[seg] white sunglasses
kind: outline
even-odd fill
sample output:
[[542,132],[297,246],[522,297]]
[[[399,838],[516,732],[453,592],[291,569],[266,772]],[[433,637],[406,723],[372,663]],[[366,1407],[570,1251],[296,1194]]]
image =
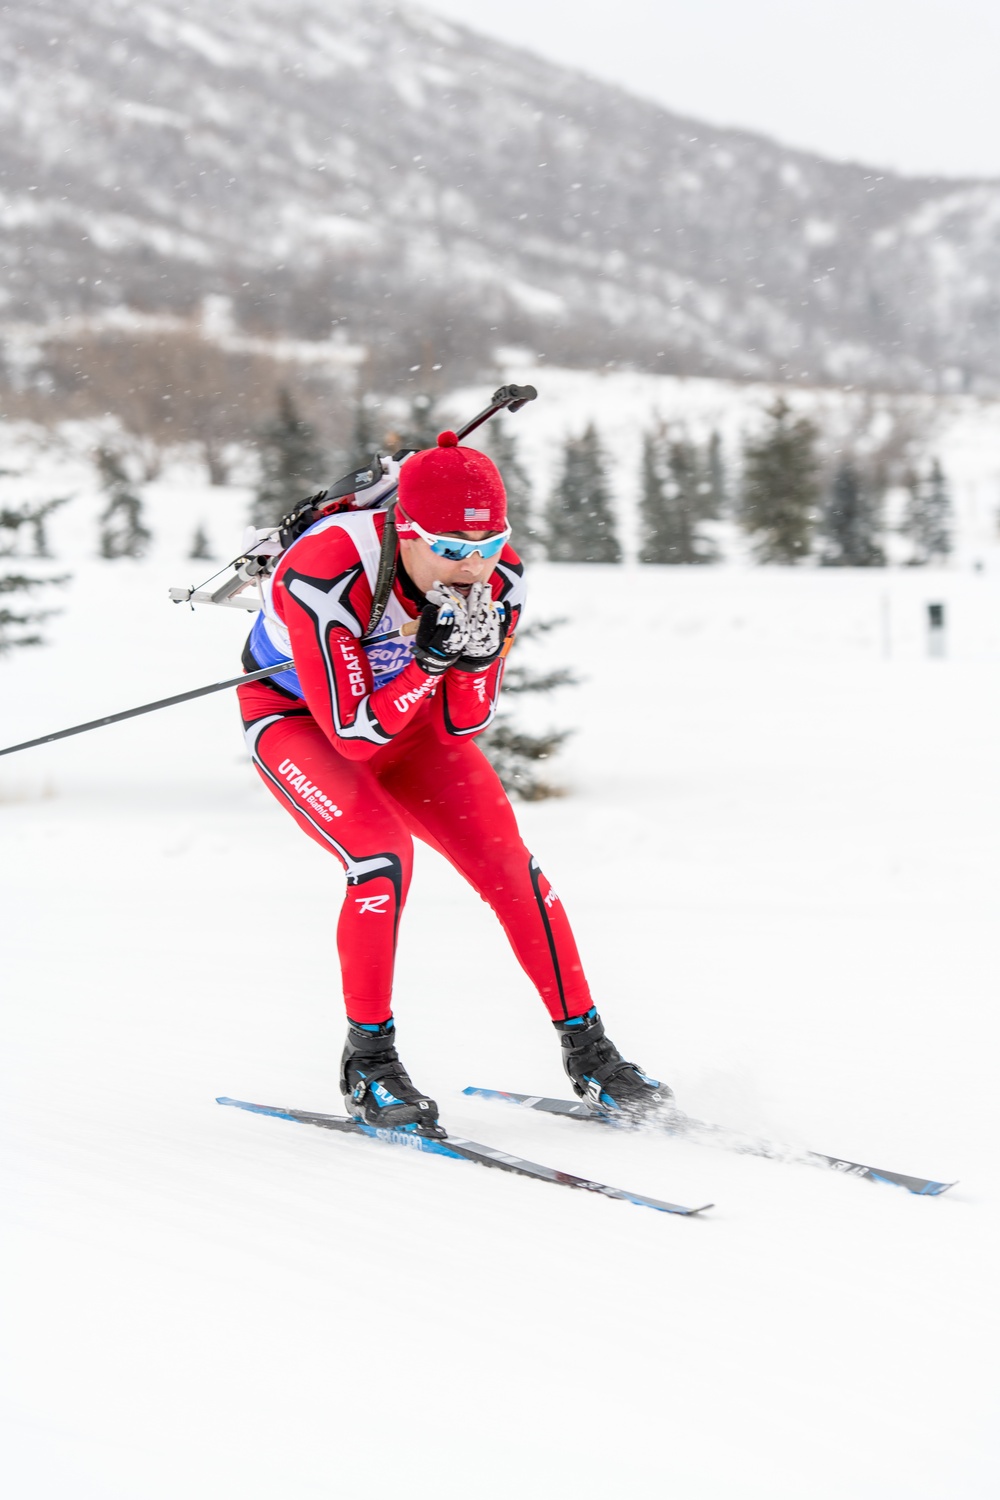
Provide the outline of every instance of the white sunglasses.
[[408,531],[415,532],[430,548],[435,555],[451,561],[464,560],[477,553],[484,559],[492,558],[501,551],[511,536],[511,527],[509,523],[502,532],[493,534],[480,541],[473,541],[428,531],[412,518],[400,512],[397,519],[397,530],[402,534]]

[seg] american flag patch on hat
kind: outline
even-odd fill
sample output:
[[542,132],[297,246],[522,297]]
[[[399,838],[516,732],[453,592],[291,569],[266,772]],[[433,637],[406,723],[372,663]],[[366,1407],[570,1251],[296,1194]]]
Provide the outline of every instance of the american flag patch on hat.
[[488,522],[490,518],[490,512],[489,508],[481,508],[467,507],[464,511],[464,520],[467,522]]

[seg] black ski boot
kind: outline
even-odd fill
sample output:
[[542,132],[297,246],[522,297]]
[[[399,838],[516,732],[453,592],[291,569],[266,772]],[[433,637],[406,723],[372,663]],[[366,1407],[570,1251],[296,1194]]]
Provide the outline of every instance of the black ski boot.
[[604,1026],[595,1008],[583,1015],[555,1025],[561,1041],[563,1066],[577,1095],[603,1111],[623,1114],[637,1119],[672,1106],[674,1096],[669,1087],[645,1075],[638,1066],[625,1060],[605,1033]]
[[341,1062],[340,1085],[348,1114],[362,1123],[382,1128],[403,1130],[443,1138],[446,1134],[438,1122],[438,1108],[435,1102],[415,1089],[396,1052],[394,1023],[391,1019],[379,1025],[365,1025],[349,1021],[347,1038]]

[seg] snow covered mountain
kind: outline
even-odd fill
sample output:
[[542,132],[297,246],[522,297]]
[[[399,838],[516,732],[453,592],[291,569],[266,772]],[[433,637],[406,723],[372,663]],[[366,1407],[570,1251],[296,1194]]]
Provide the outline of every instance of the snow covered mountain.
[[123,305],[138,312],[196,314],[207,295],[226,296],[242,329],[327,339],[333,324],[378,357],[391,343],[393,365],[438,362],[457,375],[491,346],[523,345],[563,363],[903,386],[993,390],[1000,384],[1000,182],[916,180],[828,161],[745,132],[706,126],[407,5],[387,11],[353,0],[233,0],[224,10],[164,0],[39,0],[0,12],[0,246],[5,267],[0,299],[11,324],[52,327],[75,313],[101,316]]

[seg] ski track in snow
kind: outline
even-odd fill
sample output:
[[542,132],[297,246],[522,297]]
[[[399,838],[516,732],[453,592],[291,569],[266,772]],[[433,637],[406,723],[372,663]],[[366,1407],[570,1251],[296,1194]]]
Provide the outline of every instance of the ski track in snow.
[[[385,1489],[420,1497],[669,1493],[687,1500],[985,1500],[998,1490],[994,1400],[998,1164],[995,1091],[1000,601],[997,574],[534,567],[530,612],[572,618],[544,649],[587,681],[530,711],[579,730],[554,768],[574,795],[518,811],[526,836],[570,911],[608,1029],[628,1055],[666,1076],[694,1115],[903,1171],[960,1180],[941,1200],[672,1141],[619,1135],[461,1097],[463,1084],[564,1093],[550,1025],[488,911],[434,855],[422,850],[401,938],[397,1011],[404,1058],[457,1133],[641,1192],[717,1208],[696,1222],[217,1107],[216,1094],[331,1111],[343,1028],[333,938],[343,876],[260,788],[245,759],[233,695],[221,695],[0,762],[4,987],[0,1067],[4,1490],[19,1500],[154,1500],[221,1493],[295,1500]],[[165,590],[211,570],[182,559],[195,520],[213,506],[213,535],[239,537],[243,496],[162,484],[148,502],[159,550],[144,564],[92,562],[92,512],[69,506],[52,533],[76,574],[47,649],[3,661],[5,743],[233,674],[247,621],[240,614],[170,607]],[[929,598],[948,597],[953,625],[947,661],[924,658],[922,613]],[[890,596],[894,655],[884,660],[879,620]]]

